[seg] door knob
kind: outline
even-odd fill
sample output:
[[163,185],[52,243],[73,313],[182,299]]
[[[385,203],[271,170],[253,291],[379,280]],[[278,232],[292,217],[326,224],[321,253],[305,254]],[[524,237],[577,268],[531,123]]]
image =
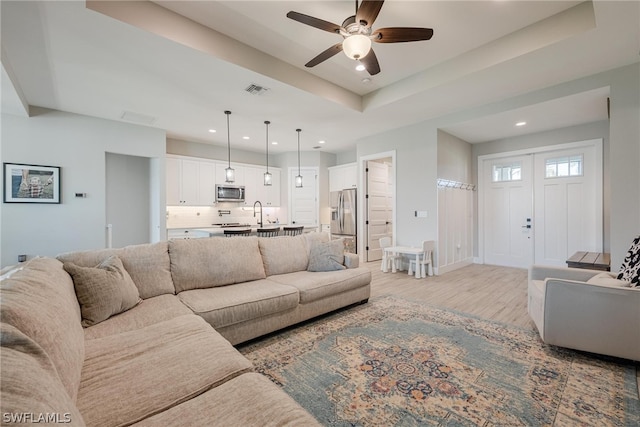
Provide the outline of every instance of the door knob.
[[524,228],[531,229],[531,225],[529,224],[525,225],[524,225],[520,228]]

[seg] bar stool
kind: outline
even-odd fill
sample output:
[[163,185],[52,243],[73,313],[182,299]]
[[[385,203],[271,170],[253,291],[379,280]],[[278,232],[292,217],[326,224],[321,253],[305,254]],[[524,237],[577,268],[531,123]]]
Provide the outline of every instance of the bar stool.
[[276,227],[278,228],[258,228],[256,232],[258,237],[276,237],[278,236],[280,231],[280,227]]
[[239,229],[241,230],[235,229],[225,229],[224,232],[225,237],[247,236],[250,236],[251,232],[251,229]]
[[283,227],[283,234],[286,236],[294,236],[302,234],[304,228],[303,226],[300,226],[296,227]]

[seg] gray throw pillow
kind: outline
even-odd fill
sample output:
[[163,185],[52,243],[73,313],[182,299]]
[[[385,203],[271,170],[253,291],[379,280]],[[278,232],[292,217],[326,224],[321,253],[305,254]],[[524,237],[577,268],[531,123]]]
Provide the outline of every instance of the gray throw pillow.
[[64,268],[72,277],[77,298],[80,305],[82,317],[82,327],[88,327],[103,321],[114,315],[131,309],[141,301],[138,290],[130,276],[117,256],[110,256],[95,267],[82,267],[70,262],[64,263]]
[[341,240],[334,240],[324,243],[314,243],[311,247],[309,258],[309,264],[307,270],[311,272],[332,271],[344,269],[344,242]]

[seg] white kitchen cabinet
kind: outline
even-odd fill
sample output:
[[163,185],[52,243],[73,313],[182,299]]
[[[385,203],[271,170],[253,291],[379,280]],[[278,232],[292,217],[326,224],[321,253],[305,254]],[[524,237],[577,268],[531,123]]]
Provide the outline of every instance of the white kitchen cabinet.
[[197,205],[199,201],[198,198],[199,174],[199,162],[195,160],[191,160],[168,157],[166,165],[166,177],[167,199],[166,201],[167,205]]
[[198,174],[199,178],[198,183],[198,205],[209,206],[214,205],[216,202],[215,186],[216,182],[216,163],[211,162],[201,161],[199,164],[199,170]]
[[265,196],[266,206],[273,207],[279,207],[281,203],[281,199],[280,195],[281,189],[281,171],[278,169],[270,169],[270,173],[272,174],[272,186],[263,187],[265,190]]
[[166,205],[171,206],[212,206],[215,202],[215,189],[216,163],[209,161],[201,161],[197,159],[191,159],[176,157],[167,157],[166,162]]
[[357,188],[357,163],[351,163],[349,164],[341,165],[328,168],[329,172],[329,187],[331,192],[335,191],[339,191],[344,189]]

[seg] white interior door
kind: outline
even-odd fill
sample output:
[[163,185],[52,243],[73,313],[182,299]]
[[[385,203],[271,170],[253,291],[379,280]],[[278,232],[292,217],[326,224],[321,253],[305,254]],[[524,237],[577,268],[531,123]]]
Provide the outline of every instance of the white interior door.
[[289,221],[292,225],[315,226],[318,224],[318,200],[317,177],[318,173],[316,168],[301,168],[300,173],[303,178],[303,186],[299,188],[295,186],[295,178],[298,174],[298,168],[290,168],[289,173],[289,190],[290,210]]
[[484,233],[484,261],[488,264],[526,268],[533,263],[533,232],[532,161],[532,155],[524,155],[506,158],[488,159],[483,162],[483,177],[485,186],[484,201],[483,229]]
[[559,151],[543,152],[535,155],[535,169],[536,173],[535,186],[535,262],[539,264],[562,266],[566,266],[566,260],[577,251],[602,251],[602,207],[601,162],[599,145],[590,145]]
[[366,215],[365,222],[367,242],[366,243],[366,261],[382,260],[382,252],[379,242],[382,237],[392,237],[392,194],[389,182],[389,166],[387,163],[378,161],[366,161],[366,194],[365,198],[366,210]]

